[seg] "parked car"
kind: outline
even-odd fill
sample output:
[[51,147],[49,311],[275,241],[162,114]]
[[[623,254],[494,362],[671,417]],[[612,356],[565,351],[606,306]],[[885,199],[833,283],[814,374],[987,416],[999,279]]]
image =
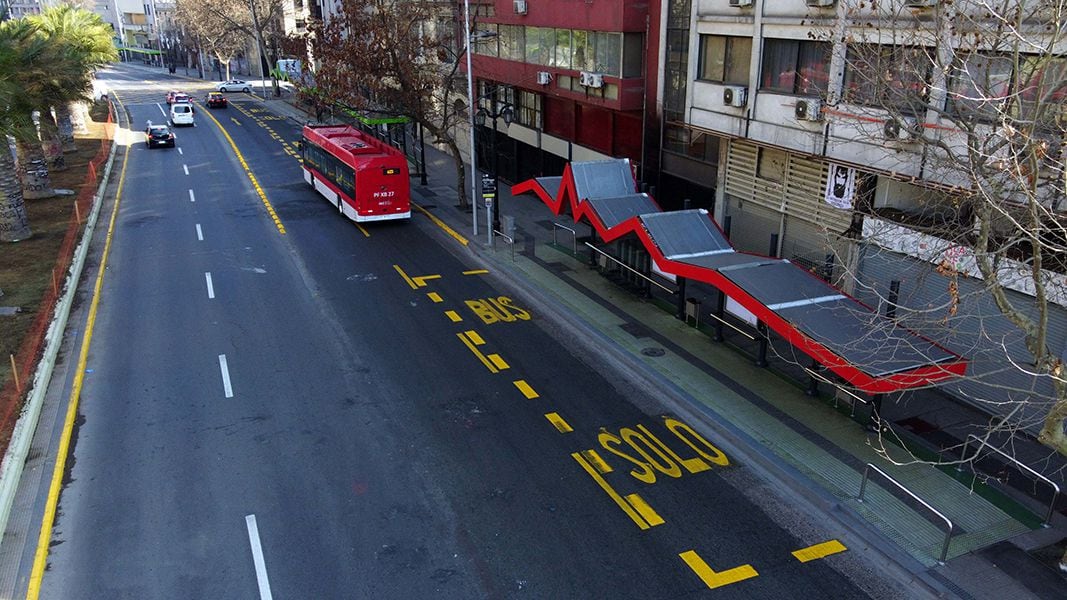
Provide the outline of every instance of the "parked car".
[[177,90],[171,90],[167,92],[166,99],[167,104],[173,104],[175,96],[176,96],[182,93]]
[[170,114],[170,124],[175,127],[185,125],[194,126],[194,110],[192,104],[175,102],[171,107]]
[[220,83],[216,87],[217,91],[225,93],[231,91],[240,91],[246,93],[251,92],[251,88],[247,81],[235,79]]
[[220,92],[209,92],[205,100],[205,104],[210,108],[226,108],[228,105],[228,99]]
[[146,138],[146,144],[149,149],[159,146],[164,146],[175,147],[176,143],[176,135],[165,125],[157,125],[153,124],[149,121],[145,130]]

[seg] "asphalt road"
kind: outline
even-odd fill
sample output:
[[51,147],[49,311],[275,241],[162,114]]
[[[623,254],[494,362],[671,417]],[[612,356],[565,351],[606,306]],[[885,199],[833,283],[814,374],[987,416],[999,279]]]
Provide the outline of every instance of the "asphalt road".
[[[551,322],[420,215],[405,223],[356,227],[305,185],[290,144],[298,135],[297,124],[272,117],[250,98],[230,94],[234,105],[224,110],[198,109],[196,127],[178,129],[178,149],[149,149],[134,135],[86,373],[67,484],[63,487],[41,598],[373,598],[849,598],[901,594],[738,462],[720,453],[698,424],[681,422],[655,398],[640,396],[625,374],[561,341]],[[165,90],[183,84],[122,68],[105,73],[138,129],[148,120],[163,120]],[[282,235],[222,131],[229,133],[285,229]],[[791,553],[815,545],[806,563]]]

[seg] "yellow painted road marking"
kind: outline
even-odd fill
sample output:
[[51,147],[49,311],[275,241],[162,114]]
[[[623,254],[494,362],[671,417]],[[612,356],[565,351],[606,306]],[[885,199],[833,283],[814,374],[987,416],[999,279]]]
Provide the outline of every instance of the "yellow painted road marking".
[[411,204],[419,211],[426,215],[432,222],[442,229],[449,235],[456,240],[463,246],[467,246],[469,242],[466,238],[454,230],[437,217],[429,212],[424,208],[413,201]]
[[485,269],[478,269],[474,270],[462,271],[462,275],[476,275],[487,274],[490,272]]
[[534,399],[539,397],[539,394],[524,380],[518,380],[513,382],[513,383],[527,399]]
[[402,268],[395,264],[394,263],[393,267],[408,284],[412,289],[417,289],[416,285],[411,279],[403,270]]
[[371,236],[370,235],[369,231],[360,224],[359,223],[355,223],[356,226],[361,232],[364,236],[369,238]]
[[437,293],[435,292],[431,292],[427,294],[428,298],[435,303],[439,303],[443,302],[443,301],[442,297]]
[[606,474],[612,472],[612,467],[602,459],[598,453],[594,449],[589,449],[581,452],[581,453],[589,463],[595,467],[601,474]]
[[573,428],[557,413],[553,412],[544,415],[546,419],[550,421],[560,433],[566,433],[573,432]]
[[580,453],[572,453],[572,456],[594,480],[624,512],[628,516],[635,522],[641,530],[648,530],[650,526],[627,501],[622,498],[601,476],[599,472],[586,461]]
[[711,569],[693,550],[678,554],[709,588],[713,589],[758,576],[757,571],[748,564],[718,573]]
[[638,494],[634,493],[624,497],[646,521],[652,526],[662,525],[664,521],[652,507],[645,502]]
[[476,332],[472,330],[465,332],[465,333],[469,338],[475,345],[484,345],[485,343],[484,339]]
[[417,277],[412,277],[412,280],[420,287],[424,287],[427,285],[427,281],[441,278],[441,275],[437,274],[429,275]]
[[497,354],[489,354],[488,358],[494,365],[498,370],[504,370],[509,369],[508,363],[501,357]]
[[[28,585],[27,600],[38,600],[51,540],[60,492],[66,467],[73,427],[76,420],[88,355],[94,329],[104,275],[106,271],[118,212],[121,201],[130,150],[131,146],[127,145],[124,155],[113,207],[105,242],[99,266],[78,359],[56,457],[35,554]],[[122,104],[116,95],[116,100],[121,108]],[[117,139],[112,143],[118,143]]]
[[236,118],[232,117],[230,117],[231,121],[236,125],[241,126],[241,124]]
[[792,552],[792,555],[799,561],[803,563],[823,558],[830,555],[848,550],[842,543],[835,539]]
[[286,233],[284,226],[257,180],[255,176],[232,138],[222,125],[210,112],[206,111],[200,111],[214,122],[227,140],[235,153],[246,174],[247,175],[279,232],[283,235]]
[[444,313],[448,316],[452,323],[460,322],[464,319],[454,310],[449,310]]
[[499,373],[498,369],[489,361],[489,359],[476,348],[477,342],[473,342],[465,333],[460,333],[456,335],[468,348],[471,352],[475,354],[484,365],[489,369],[491,373]]

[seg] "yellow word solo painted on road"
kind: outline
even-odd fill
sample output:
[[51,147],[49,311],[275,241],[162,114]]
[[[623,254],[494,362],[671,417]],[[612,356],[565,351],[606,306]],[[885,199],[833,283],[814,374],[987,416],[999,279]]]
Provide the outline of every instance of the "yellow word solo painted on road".
[[730,465],[726,455],[686,424],[672,418],[664,418],[664,426],[673,436],[664,438],[689,448],[696,456],[684,459],[678,452],[643,425],[638,425],[634,428],[622,428],[617,435],[603,429],[597,438],[604,450],[636,466],[629,472],[631,476],[647,484],[656,483],[658,473],[674,478],[681,478],[685,473],[694,474],[710,470],[712,464],[724,467]]
[[487,325],[501,322],[512,323],[520,320],[527,321],[531,319],[531,314],[527,311],[516,306],[511,298],[504,296],[494,298],[476,299],[464,301],[468,308]]

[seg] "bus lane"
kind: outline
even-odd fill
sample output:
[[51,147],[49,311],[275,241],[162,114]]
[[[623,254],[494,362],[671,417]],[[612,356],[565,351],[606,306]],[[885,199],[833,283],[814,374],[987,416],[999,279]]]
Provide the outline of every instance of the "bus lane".
[[[583,431],[595,430],[594,443],[569,453],[577,466],[641,532],[667,525],[668,520],[647,497],[652,485],[701,478],[717,469],[735,467],[725,453],[690,425],[671,414],[622,425],[591,427],[581,422]],[[414,291],[425,294],[450,322],[464,329],[456,335],[469,352],[494,375],[505,374],[523,400],[544,402],[544,418],[561,434],[573,434],[575,429],[537,389],[537,383],[511,371],[506,358],[507,348],[491,343],[501,325],[530,322],[534,317],[531,311],[509,296],[487,294],[480,297],[450,300],[432,284],[443,282],[441,273],[410,275],[399,265],[393,265],[396,271]],[[708,589],[717,589],[757,578],[761,573],[752,563],[769,563],[763,572],[773,574],[781,570],[784,561],[803,565],[848,550],[839,540],[831,539],[801,547],[795,541],[779,545],[777,559],[747,562],[741,555],[728,561],[716,560],[713,567],[701,554],[705,536],[695,535],[689,540],[682,533],[673,557]],[[687,496],[682,488],[672,487],[667,492],[675,497],[670,506],[678,507],[677,496]],[[693,517],[679,514],[677,519],[686,529]],[[716,506],[712,513],[730,512]],[[464,271],[463,275],[488,271]],[[705,553],[718,558],[720,552]],[[581,435],[574,439],[585,440],[588,435]]]

